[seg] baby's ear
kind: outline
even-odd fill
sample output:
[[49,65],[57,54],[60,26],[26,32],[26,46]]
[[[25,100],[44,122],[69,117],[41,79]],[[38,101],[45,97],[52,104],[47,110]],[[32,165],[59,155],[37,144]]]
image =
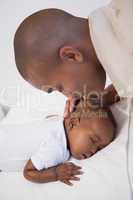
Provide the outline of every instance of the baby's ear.
[[70,123],[72,127],[72,128],[77,125],[79,124],[79,118],[71,118]]
[[72,117],[66,119],[68,120],[66,121],[68,129],[70,130],[68,131],[71,131],[73,127],[77,125],[79,123],[80,119],[78,118],[70,118]]

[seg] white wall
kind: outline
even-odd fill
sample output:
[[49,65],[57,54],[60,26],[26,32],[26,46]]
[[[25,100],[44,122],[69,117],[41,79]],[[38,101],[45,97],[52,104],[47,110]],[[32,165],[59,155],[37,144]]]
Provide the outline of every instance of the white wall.
[[[81,16],[83,17],[87,17],[90,12],[95,9],[109,2],[109,0],[21,0],[23,1],[17,0],[0,0],[0,95],[3,88],[4,87],[9,87],[13,88],[17,85],[18,85],[20,77],[18,76],[14,60],[13,45],[13,40],[14,34],[18,26],[24,18],[33,13],[36,11],[47,8],[51,8],[50,7],[63,9],[75,15]],[[8,92],[6,99],[10,99],[14,98],[13,96],[13,92]]]

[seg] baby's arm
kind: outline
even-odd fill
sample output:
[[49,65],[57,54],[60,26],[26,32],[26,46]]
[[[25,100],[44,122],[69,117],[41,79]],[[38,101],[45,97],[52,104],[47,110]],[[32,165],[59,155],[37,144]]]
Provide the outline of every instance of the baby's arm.
[[75,175],[81,175],[83,172],[80,171],[81,169],[82,168],[74,164],[69,162],[53,167],[39,171],[33,165],[31,160],[29,160],[26,165],[23,173],[25,178],[30,181],[37,183],[45,183],[57,181],[60,181],[68,185],[74,185],[69,181],[76,180],[74,181],[79,181],[80,179]]

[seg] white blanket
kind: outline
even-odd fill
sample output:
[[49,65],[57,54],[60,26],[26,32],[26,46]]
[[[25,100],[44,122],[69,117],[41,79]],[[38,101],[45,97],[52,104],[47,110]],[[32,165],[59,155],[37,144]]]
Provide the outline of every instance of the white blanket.
[[[29,199],[36,200],[36,199],[41,200],[45,199],[46,200],[59,199],[57,200],[68,199],[82,200],[81,199],[87,200],[91,199],[92,200],[119,200],[117,199],[126,200],[131,200],[131,187],[132,179],[131,175],[133,170],[132,165],[132,152],[133,140],[128,141],[128,135],[131,140],[131,118],[129,118],[129,109],[131,112],[131,103],[127,107],[126,101],[117,104],[113,106],[112,110],[116,118],[118,125],[118,135],[114,142],[113,142],[107,147],[99,152],[94,156],[87,160],[79,161],[72,159],[72,161],[82,166],[84,173],[81,177],[81,181],[74,183],[74,186],[72,187],[67,186],[59,182],[46,184],[35,184],[31,183],[24,179],[21,172],[0,173],[0,199],[4,200],[8,200],[12,199],[17,200],[25,200]],[[127,165],[127,160],[128,162],[129,165]],[[127,172],[127,168],[129,169]]]

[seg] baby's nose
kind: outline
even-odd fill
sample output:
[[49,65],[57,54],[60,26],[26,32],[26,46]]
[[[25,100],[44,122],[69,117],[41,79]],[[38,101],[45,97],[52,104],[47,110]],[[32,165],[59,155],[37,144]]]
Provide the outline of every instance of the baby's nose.
[[92,149],[87,152],[88,153],[82,154],[83,159],[89,158],[90,157],[94,155],[97,151],[96,149]]
[[97,150],[96,147],[95,149],[91,149],[90,153],[91,151],[91,155],[95,154]]
[[91,156],[95,154],[97,151],[97,149],[91,149],[89,153],[90,153]]

